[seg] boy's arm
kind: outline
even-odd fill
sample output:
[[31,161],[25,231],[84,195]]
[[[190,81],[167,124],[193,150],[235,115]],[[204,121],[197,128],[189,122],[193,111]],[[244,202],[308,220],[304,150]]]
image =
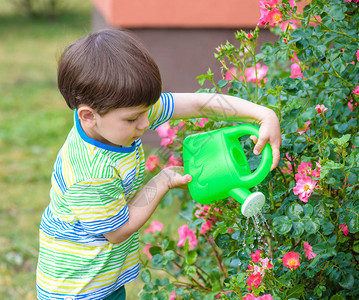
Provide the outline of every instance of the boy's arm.
[[201,93],[173,93],[174,105],[173,119],[183,119],[201,117],[206,117],[221,121],[223,120],[256,123],[260,124],[259,138],[253,152],[258,155],[267,143],[271,143],[273,154],[273,161],[271,169],[273,169],[278,165],[280,157],[279,149],[281,142],[281,135],[279,121],[275,113],[270,109],[265,107],[240,98],[221,94]]
[[184,172],[182,167],[168,167],[160,172],[160,173],[151,179],[136,195],[128,204],[129,216],[129,221],[116,230],[104,234],[106,239],[113,243],[121,243],[128,239],[132,234],[138,230],[145,224],[152,214],[161,200],[170,189],[177,187],[181,187],[189,183],[192,179],[190,175],[180,175]]

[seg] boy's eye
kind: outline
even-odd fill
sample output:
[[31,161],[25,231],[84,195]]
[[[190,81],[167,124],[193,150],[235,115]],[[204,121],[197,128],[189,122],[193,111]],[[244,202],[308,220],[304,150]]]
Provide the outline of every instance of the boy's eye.
[[132,120],[128,120],[128,122],[132,122],[131,123],[136,121],[137,119],[138,118]]

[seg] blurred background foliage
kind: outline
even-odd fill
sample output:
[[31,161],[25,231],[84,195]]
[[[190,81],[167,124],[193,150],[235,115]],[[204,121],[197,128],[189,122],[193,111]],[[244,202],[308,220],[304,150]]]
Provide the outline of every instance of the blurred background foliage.
[[56,87],[56,68],[57,58],[66,44],[78,37],[86,34],[90,31],[91,5],[89,1],[72,0],[65,1],[47,1],[49,5],[56,2],[56,11],[52,8],[46,9],[46,1],[2,0],[0,4],[0,191],[0,299],[36,299],[35,276],[38,248],[38,228],[42,213],[49,201],[50,178],[54,159],[72,124],[72,112],[68,109]]

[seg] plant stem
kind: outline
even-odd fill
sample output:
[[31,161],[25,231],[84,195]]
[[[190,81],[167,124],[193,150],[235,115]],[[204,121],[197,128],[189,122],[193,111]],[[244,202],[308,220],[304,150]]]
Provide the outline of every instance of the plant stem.
[[228,277],[228,273],[224,266],[223,265],[222,261],[216,249],[213,244],[213,242],[209,239],[207,234],[204,235],[204,236],[211,246],[216,256],[218,264],[222,272],[226,279]]

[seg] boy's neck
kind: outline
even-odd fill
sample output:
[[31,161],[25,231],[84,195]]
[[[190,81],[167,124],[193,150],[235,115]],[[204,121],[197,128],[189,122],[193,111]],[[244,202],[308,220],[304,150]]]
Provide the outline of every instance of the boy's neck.
[[81,120],[82,119],[79,119],[80,125],[83,130],[88,137],[104,144],[116,147],[124,147],[121,145],[117,145],[110,142],[97,133],[97,131],[93,128],[88,128],[85,126],[83,124]]

